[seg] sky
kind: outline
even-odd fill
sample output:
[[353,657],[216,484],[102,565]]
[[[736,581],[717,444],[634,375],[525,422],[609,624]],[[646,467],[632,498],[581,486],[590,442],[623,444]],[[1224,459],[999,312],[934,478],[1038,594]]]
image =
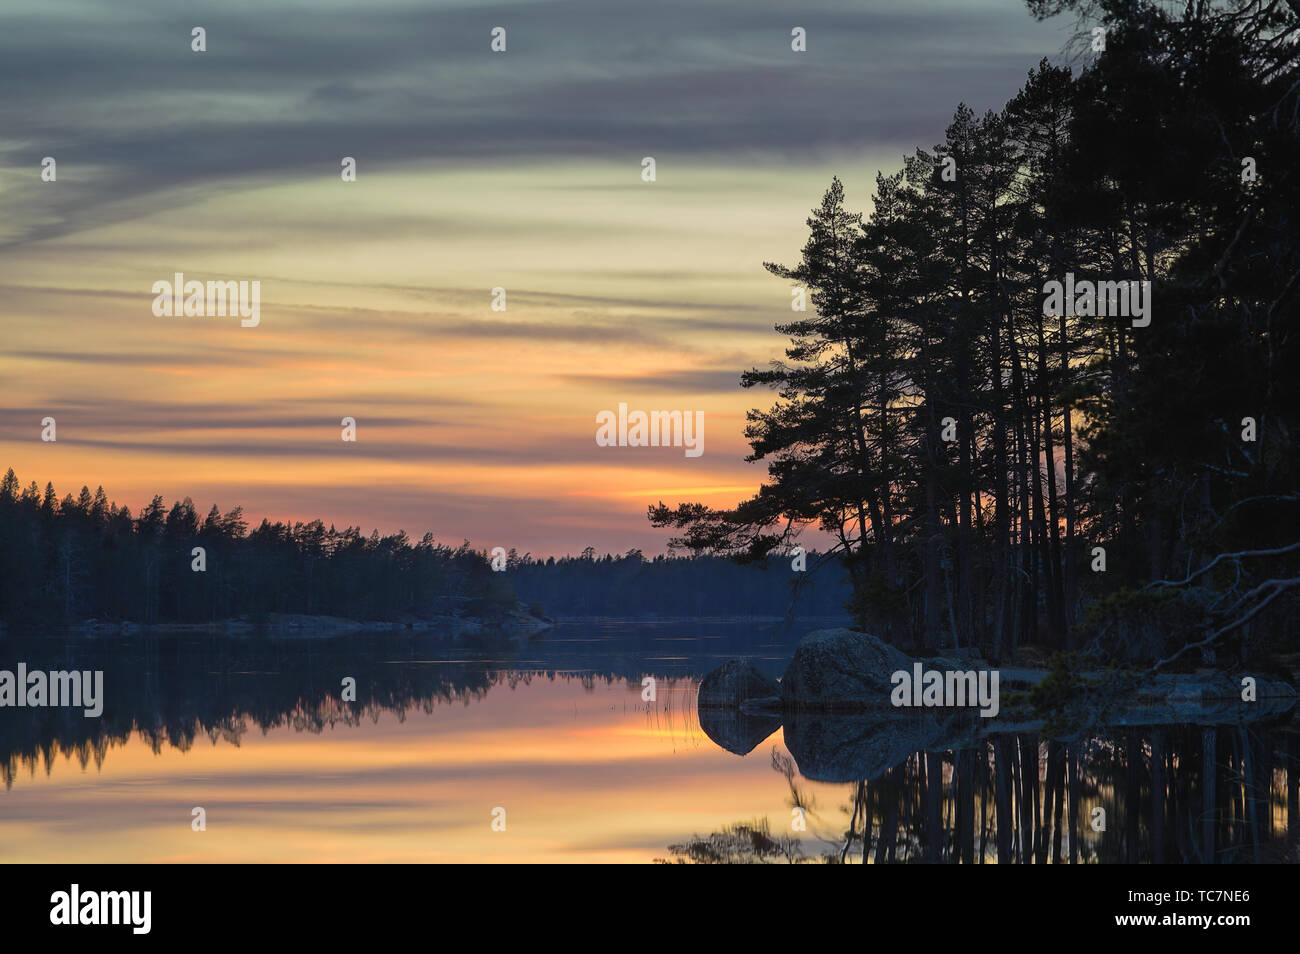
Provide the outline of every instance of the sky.
[[[688,0],[530,0],[506,3],[441,0],[14,3],[0,1],[0,466],[64,494],[98,486],[135,513],[154,495],[243,510],[248,518],[331,522],[545,555],[665,548],[668,534],[647,524],[647,504],[697,501],[728,507],[756,491],[766,468],[746,461],[745,411],[771,404],[771,393],[739,388],[739,373],[782,356],[791,289],[761,265],[797,262],[809,212],[837,174],[851,208],[867,213],[877,171],[894,172],[907,152],[939,143],[958,103],[1000,110],[1041,58],[1059,59],[1077,24],[1065,17],[1036,23],[1019,0]],[[703,454],[692,458],[680,447],[599,447],[595,417],[623,403],[632,410],[704,412]],[[153,284],[180,273],[188,280],[260,282],[259,324],[244,328],[237,317],[155,316]],[[806,30],[806,52],[791,50],[792,28]],[[356,181],[343,181],[342,158],[356,159]],[[42,440],[44,417],[56,419],[56,441]],[[505,52],[490,49],[496,26],[505,28]],[[193,28],[206,30],[206,50],[192,50]],[[354,419],[356,441],[343,441],[343,417]],[[643,158],[655,159],[655,181],[643,181]],[[55,181],[42,179],[44,157],[55,159]],[[504,310],[493,310],[493,288],[505,289]]]

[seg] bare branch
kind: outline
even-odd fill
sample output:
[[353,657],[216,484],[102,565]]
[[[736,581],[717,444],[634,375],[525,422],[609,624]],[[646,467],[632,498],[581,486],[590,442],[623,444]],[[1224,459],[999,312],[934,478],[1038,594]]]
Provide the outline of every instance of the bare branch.
[[1225,634],[1243,625],[1254,617],[1282,593],[1293,587],[1300,586],[1300,577],[1296,578],[1269,580],[1251,593],[1256,593],[1270,585],[1274,587],[1273,592],[1268,597],[1257,604],[1247,613],[1233,622],[1221,628],[1204,639],[1184,646],[1172,655],[1156,663],[1150,670],[1152,672],[1177,659],[1190,650],[1209,645]]
[[1144,589],[1161,586],[1182,586],[1199,576],[1207,572],[1221,561],[1228,559],[1232,560],[1249,557],[1268,556],[1280,555],[1300,549],[1300,541],[1287,546],[1273,549],[1241,551],[1233,553],[1221,554],[1215,557],[1210,563],[1179,581],[1157,580],[1148,584]]

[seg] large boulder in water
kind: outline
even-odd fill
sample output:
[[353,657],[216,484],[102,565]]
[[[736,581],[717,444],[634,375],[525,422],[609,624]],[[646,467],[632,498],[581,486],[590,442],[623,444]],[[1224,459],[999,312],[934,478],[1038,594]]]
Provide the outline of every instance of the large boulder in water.
[[781,681],[783,708],[817,711],[860,711],[890,705],[891,677],[897,671],[912,671],[913,659],[874,636],[844,628],[813,631],[801,640]]
[[699,685],[697,703],[698,709],[739,709],[742,704],[761,702],[775,703],[781,694],[781,687],[777,682],[764,675],[750,662],[733,659],[706,675]]

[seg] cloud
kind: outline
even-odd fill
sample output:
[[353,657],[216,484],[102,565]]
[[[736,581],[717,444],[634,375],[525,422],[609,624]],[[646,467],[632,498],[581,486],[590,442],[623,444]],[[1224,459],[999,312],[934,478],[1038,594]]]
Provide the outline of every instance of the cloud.
[[[337,166],[337,156],[363,154],[368,164],[495,159],[703,157],[725,164],[760,156],[803,160],[830,151],[888,147],[900,152],[934,141],[959,98],[999,107],[1037,54],[1061,48],[1060,27],[1034,21],[1019,4],[1002,0],[908,4],[821,1],[796,7],[755,1],[703,5],[690,0],[611,4],[606,0],[552,0],[504,4],[382,2],[278,9],[249,1],[179,13],[171,2],[132,5],[47,5],[0,12],[0,118],[7,133],[0,164],[33,171],[31,188],[10,187],[25,225],[9,228],[9,243],[44,239],[149,213],[193,187],[192,201],[234,180],[308,175]],[[44,154],[59,159],[61,187],[52,195],[33,174]],[[508,29],[508,52],[489,52],[489,30],[499,24]],[[207,31],[208,52],[190,51],[190,28],[200,21]],[[790,51],[791,26],[808,30],[808,52]]]
[[702,369],[688,369],[651,374],[625,375],[570,374],[559,376],[564,380],[579,384],[603,386],[611,394],[623,393],[633,389],[641,390],[650,389],[659,394],[731,393],[738,391],[741,372],[740,368],[706,368]]

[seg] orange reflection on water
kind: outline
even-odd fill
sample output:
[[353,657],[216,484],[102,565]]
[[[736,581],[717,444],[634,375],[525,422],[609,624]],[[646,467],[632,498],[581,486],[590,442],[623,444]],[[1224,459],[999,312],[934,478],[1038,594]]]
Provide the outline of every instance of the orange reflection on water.
[[[691,682],[660,683],[656,703],[643,703],[640,686],[599,682],[587,690],[578,679],[536,677],[512,689],[500,681],[481,700],[363,718],[359,726],[340,725],[315,734],[284,728],[248,731],[237,744],[200,738],[187,753],[167,746],[157,755],[138,735],[109,751],[98,769],[60,755],[49,772],[20,773],[9,792],[0,794],[0,860],[11,862],[282,862],[569,861],[642,863],[668,854],[666,846],[747,818],[770,816],[775,829],[790,813],[786,784],[769,763],[773,744],[784,753],[779,731],[743,759],[716,748],[698,729]],[[207,831],[191,830],[192,808],[206,809]],[[505,808],[506,831],[491,830],[492,812]]]

